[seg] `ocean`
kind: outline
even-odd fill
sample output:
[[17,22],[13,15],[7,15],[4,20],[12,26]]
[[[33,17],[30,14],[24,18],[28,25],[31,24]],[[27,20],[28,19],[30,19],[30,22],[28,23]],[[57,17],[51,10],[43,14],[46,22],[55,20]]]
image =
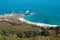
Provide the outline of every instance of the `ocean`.
[[8,14],[9,13],[10,14],[13,10],[14,12],[19,14],[20,13],[24,13],[28,10],[29,11],[28,14],[23,18],[25,19],[32,22],[41,23],[49,24],[56,25],[60,25],[60,0],[0,0],[0,15]]

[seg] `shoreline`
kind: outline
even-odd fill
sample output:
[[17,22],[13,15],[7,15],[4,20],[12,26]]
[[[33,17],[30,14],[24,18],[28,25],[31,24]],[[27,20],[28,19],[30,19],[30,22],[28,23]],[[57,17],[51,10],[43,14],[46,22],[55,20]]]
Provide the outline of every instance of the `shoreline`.
[[25,19],[24,18],[25,15],[23,14],[15,15],[17,14],[6,14],[4,15],[0,15],[0,21],[4,19],[4,20],[8,21],[9,19],[7,18],[11,17],[10,18],[14,16],[14,17],[19,16],[17,20],[18,20],[24,23],[24,22],[29,24],[38,26],[43,27],[57,27],[59,25],[53,25],[41,23],[31,22]]
[[39,26],[42,27],[57,27],[59,25],[53,25],[41,23],[31,22],[27,20],[26,20],[23,18],[19,18],[20,21],[23,22],[33,25]]

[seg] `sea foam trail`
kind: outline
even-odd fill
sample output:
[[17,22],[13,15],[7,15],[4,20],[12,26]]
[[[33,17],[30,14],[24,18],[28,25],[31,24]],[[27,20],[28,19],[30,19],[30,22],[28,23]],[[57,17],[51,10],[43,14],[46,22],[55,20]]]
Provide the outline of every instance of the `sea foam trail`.
[[59,25],[53,25],[41,23],[29,22],[31,21],[26,20],[23,18],[19,18],[20,21],[25,22],[29,24],[30,24],[42,27],[57,27]]

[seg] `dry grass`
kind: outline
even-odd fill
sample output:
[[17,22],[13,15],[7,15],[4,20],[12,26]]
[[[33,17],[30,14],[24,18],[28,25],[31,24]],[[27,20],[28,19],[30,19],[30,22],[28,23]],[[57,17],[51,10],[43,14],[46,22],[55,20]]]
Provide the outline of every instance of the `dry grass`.
[[[14,26],[8,23],[0,23],[0,29],[3,29],[9,31],[13,31],[14,32],[13,36],[11,33],[9,36],[5,36],[0,34],[0,40],[60,40],[60,36],[56,36],[54,32],[54,31],[50,34],[52,35],[46,36],[39,36],[27,38],[25,37],[26,38],[21,38],[17,37],[15,33],[18,32],[20,32],[28,30],[36,30],[41,31],[41,28],[35,27],[37,26],[34,27],[33,25],[21,24],[17,25],[19,24],[14,25]],[[5,25],[6,25],[6,26],[5,27]]]

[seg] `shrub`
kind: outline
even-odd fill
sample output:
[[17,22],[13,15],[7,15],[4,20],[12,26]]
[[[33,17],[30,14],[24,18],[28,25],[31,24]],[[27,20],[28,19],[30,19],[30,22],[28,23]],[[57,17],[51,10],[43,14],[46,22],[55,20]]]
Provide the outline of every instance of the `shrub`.
[[33,36],[37,36],[38,35],[38,31],[33,31]]
[[32,37],[32,31],[25,31],[24,33],[26,38],[27,36],[27,38]]
[[21,38],[23,38],[23,33],[19,32],[21,33],[16,33],[17,36]]
[[7,36],[9,36],[10,32],[9,32],[5,30],[1,30],[1,34]]
[[49,30],[48,32],[47,28],[45,28],[41,31],[41,35],[44,36],[48,36],[49,34]]
[[60,32],[60,26],[56,27],[55,28],[55,32],[57,36]]

